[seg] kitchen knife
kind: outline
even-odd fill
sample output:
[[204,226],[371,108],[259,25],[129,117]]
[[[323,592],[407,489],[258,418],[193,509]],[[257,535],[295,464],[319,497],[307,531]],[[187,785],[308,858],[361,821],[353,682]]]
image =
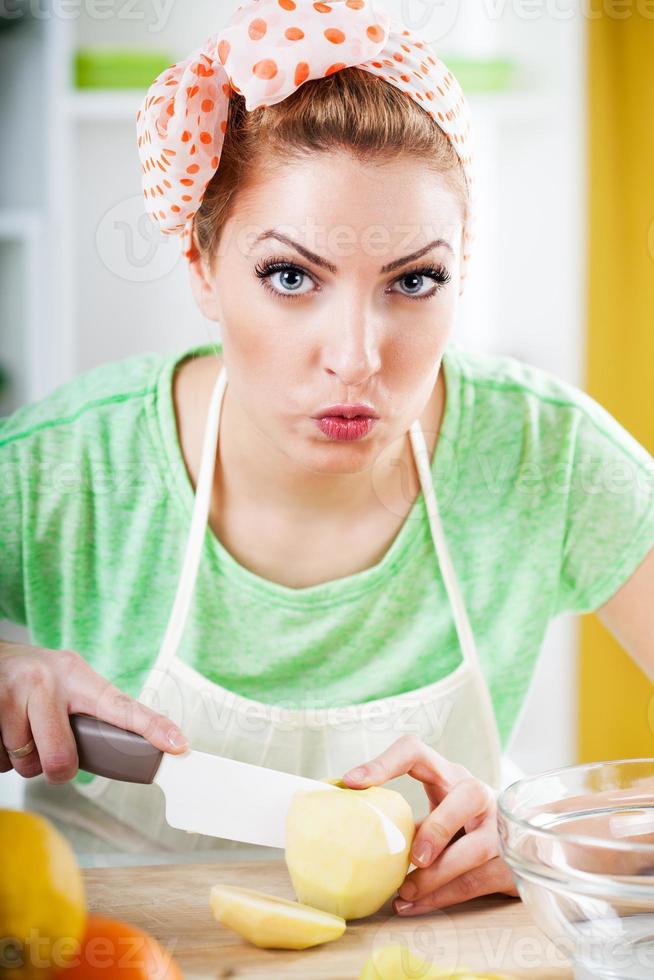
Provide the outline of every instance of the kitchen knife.
[[[292,798],[297,791],[326,790],[340,791],[339,787],[329,783],[190,749],[178,755],[158,749],[142,736],[89,715],[71,714],[69,719],[76,742],[80,769],[112,779],[143,784],[157,784],[164,793],[166,821],[172,826],[181,830],[267,846],[286,848],[286,814]],[[378,815],[383,827],[391,854],[405,849],[406,841],[401,831],[379,808],[364,800]]]

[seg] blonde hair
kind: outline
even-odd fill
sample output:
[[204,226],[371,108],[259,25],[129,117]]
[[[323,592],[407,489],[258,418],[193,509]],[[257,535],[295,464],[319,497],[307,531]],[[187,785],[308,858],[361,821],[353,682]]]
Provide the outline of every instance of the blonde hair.
[[305,82],[290,96],[276,104],[246,111],[244,97],[232,90],[225,136],[219,167],[209,183],[193,220],[192,260],[202,257],[211,267],[218,249],[223,228],[234,210],[239,194],[285,163],[297,162],[314,152],[347,151],[361,162],[389,161],[404,153],[423,160],[433,173],[438,174],[461,203],[464,223],[469,207],[469,192],[463,168],[450,139],[425,110],[407,93],[367,71],[351,65],[326,77]]

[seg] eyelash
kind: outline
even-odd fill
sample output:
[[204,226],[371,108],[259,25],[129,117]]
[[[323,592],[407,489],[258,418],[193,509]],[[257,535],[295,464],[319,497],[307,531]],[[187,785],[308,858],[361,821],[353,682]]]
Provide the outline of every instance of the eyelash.
[[[309,294],[296,294],[278,291],[271,286],[268,280],[275,273],[291,270],[312,278],[308,272],[299,265],[280,258],[274,258],[258,263],[255,267],[255,273],[265,288],[276,297],[294,299],[298,299]],[[451,281],[451,275],[443,265],[434,266],[430,265],[409,270],[393,282],[399,282],[410,276],[421,276],[432,278],[436,284],[436,288],[430,292],[419,296],[412,296],[408,294],[400,294],[411,300],[418,301],[432,298],[445,286]]]

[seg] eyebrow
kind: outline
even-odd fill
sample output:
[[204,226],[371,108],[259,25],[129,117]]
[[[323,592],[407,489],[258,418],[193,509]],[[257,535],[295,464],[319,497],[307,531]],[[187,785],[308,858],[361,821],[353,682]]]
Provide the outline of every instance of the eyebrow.
[[[338,271],[336,266],[278,231],[271,229],[262,233],[255,239],[253,246],[266,239],[275,238],[293,248],[307,259],[316,265],[326,269],[334,274]],[[420,258],[434,248],[443,246],[447,248],[454,254],[451,246],[445,239],[436,239],[415,252],[395,260],[380,268],[380,275],[394,271],[409,262]]]

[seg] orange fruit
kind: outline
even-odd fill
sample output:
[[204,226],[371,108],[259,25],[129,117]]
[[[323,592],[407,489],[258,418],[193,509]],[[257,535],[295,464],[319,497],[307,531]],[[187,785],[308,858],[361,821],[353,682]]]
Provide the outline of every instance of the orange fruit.
[[183,980],[183,974],[173,957],[153,936],[133,925],[111,917],[89,914],[86,929],[81,941],[78,952],[72,959],[71,964],[57,974],[56,980]]

